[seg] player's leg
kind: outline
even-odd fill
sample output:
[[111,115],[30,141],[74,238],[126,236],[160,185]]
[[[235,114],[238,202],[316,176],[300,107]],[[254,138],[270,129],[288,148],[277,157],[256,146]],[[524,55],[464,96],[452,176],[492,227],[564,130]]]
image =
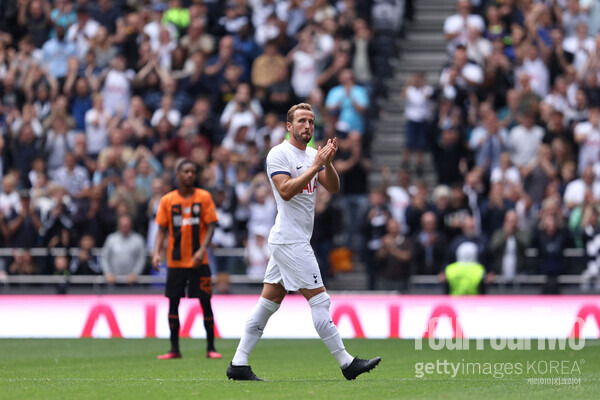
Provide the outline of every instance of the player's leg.
[[168,317],[170,332],[171,351],[163,355],[159,355],[157,359],[168,359],[181,358],[181,355],[179,347],[179,334],[180,324],[178,311],[180,300],[185,294],[185,287],[187,280],[188,269],[171,268],[167,268],[167,280],[165,292],[165,296],[169,298],[169,312]]
[[261,296],[250,317],[247,321],[239,344],[232,362],[233,365],[248,365],[248,357],[262,336],[265,327],[269,319],[279,308],[282,301],[286,294],[286,291],[281,284],[275,284],[265,283],[262,290]]
[[380,357],[368,360],[358,358],[352,356],[346,351],[342,340],[337,328],[333,323],[330,313],[330,297],[323,286],[312,289],[298,289],[308,301],[310,306],[314,325],[318,334],[338,363],[344,376],[349,380],[355,379],[358,375],[371,370],[381,361]]
[[159,355],[157,359],[168,359],[181,358],[181,355],[179,347],[179,335],[180,323],[178,313],[178,309],[180,302],[180,297],[169,297],[169,312],[168,317],[170,332],[170,338],[171,348],[169,352],[163,355]]
[[248,357],[261,338],[265,327],[269,319],[278,309],[287,292],[281,284],[277,284],[265,283],[262,290],[261,296],[250,317],[245,324],[245,328],[233,359],[227,370],[227,378],[237,380],[262,380],[253,373],[251,368],[248,364]]
[[200,287],[201,290],[199,300],[202,308],[204,320],[204,326],[206,331],[207,345],[207,357],[210,358],[219,359],[223,356],[217,352],[214,343],[215,338],[214,329],[214,317],[211,303],[212,291],[212,278],[210,269],[208,265],[201,266]]
[[308,301],[311,308],[311,312],[314,326],[318,334],[338,363],[341,368],[345,368],[352,362],[353,358],[345,349],[345,348],[336,326],[333,324],[330,312],[330,297],[327,293],[324,286],[313,289],[298,289]]

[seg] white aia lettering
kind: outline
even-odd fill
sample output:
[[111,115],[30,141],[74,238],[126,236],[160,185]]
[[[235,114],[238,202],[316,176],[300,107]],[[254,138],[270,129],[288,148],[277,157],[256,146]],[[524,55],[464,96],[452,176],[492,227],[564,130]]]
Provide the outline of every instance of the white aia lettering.
[[309,194],[314,192],[316,188],[317,182],[317,178],[316,178],[312,180],[308,182],[308,183],[305,187],[300,193],[305,193],[305,192]]

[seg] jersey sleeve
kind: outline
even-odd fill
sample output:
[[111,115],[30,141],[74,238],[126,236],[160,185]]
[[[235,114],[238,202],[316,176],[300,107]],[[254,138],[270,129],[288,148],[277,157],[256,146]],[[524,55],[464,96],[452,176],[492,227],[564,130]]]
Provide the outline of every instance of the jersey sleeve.
[[169,216],[169,212],[166,198],[167,197],[163,196],[160,201],[155,219],[155,221],[158,225],[162,227],[166,227],[168,226]]
[[206,192],[204,197],[202,203],[201,219],[204,224],[209,224],[213,223],[218,222],[218,218],[216,212],[216,208],[214,202],[210,193]]
[[274,175],[283,174],[287,175],[291,177],[290,166],[288,161],[283,152],[275,150],[270,151],[268,155],[266,160],[267,168],[267,172],[270,177],[273,177]]

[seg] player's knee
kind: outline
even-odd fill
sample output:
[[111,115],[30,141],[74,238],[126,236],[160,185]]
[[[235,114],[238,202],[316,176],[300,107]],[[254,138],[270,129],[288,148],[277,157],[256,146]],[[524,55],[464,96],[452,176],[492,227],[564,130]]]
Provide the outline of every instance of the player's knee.
[[327,292],[322,292],[318,294],[309,299],[309,303],[310,307],[325,307],[329,309],[331,302],[330,296],[329,296]]

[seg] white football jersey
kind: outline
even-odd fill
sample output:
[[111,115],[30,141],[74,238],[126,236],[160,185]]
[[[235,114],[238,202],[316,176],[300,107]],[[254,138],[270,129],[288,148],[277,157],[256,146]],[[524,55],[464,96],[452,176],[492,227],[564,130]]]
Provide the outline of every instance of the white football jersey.
[[287,139],[271,149],[266,159],[267,171],[276,201],[278,213],[268,239],[269,243],[282,244],[309,242],[311,238],[314,224],[314,216],[317,182],[317,173],[301,192],[288,201],[283,200],[273,183],[272,176],[279,174],[285,174],[293,178],[300,176],[304,171],[312,165],[317,153],[316,149],[309,147],[304,151],[294,146]]

